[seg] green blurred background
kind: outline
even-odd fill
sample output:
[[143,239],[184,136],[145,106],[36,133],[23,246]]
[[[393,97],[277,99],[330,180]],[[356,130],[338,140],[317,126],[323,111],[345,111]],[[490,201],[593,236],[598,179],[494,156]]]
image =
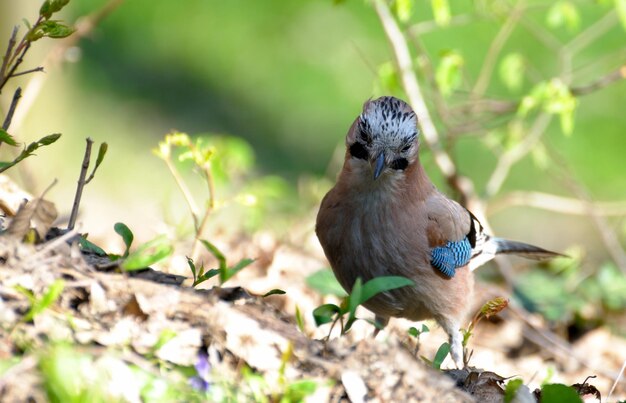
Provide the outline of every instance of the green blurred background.
[[[303,178],[333,178],[339,167],[344,134],[366,99],[388,92],[393,86],[380,70],[393,57],[377,17],[368,1],[351,0],[336,4],[329,0],[301,1],[188,0],[183,2],[126,1],[64,56],[64,64],[48,71],[39,93],[15,135],[21,141],[30,141],[52,132],[64,133],[59,143],[41,151],[11,175],[35,193],[45,188],[56,177],[60,181],[50,194],[60,211],[69,214],[86,135],[109,144],[109,153],[95,181],[85,191],[82,214],[83,230],[104,241],[113,235],[112,223],[123,220],[144,240],[163,230],[162,220],[180,221],[187,211],[165,167],[150,151],[170,128],[194,134],[215,133],[243,137],[253,148],[259,173],[283,178],[291,193],[289,204],[303,203],[298,190]],[[622,81],[580,99],[573,135],[563,136],[556,118],[549,128],[545,142],[562,155],[594,200],[626,200],[625,127],[626,82]],[[608,256],[590,219],[524,208],[509,208],[490,217],[496,232],[509,237],[539,241],[555,250],[582,243],[600,262]],[[465,57],[464,76],[474,82],[499,23],[485,18],[467,24],[440,29],[423,35],[424,45],[435,64],[446,50],[456,49]],[[616,68],[626,59],[626,31],[617,23],[597,42],[573,61],[574,83],[584,85]],[[481,192],[497,160],[478,136],[462,137],[454,151],[461,172],[475,180]],[[529,157],[514,167],[501,193],[514,189],[537,190],[571,196],[570,189]],[[547,78],[556,73],[556,56],[518,26],[502,52],[518,51],[532,61],[534,72]],[[40,5],[40,0],[1,1],[0,6],[0,43],[5,43],[13,26],[24,18],[34,19]],[[611,6],[579,0],[580,32],[607,13]],[[104,0],[73,1],[61,14],[68,23],[103,6]],[[38,66],[58,42],[44,39],[36,44],[26,60],[25,67]],[[430,2],[416,1],[410,24],[433,19]],[[470,0],[451,2],[453,16],[465,14],[476,5]],[[514,96],[495,77],[486,92],[494,96]],[[445,189],[426,147],[422,147],[423,160],[434,179]],[[564,42],[577,34],[562,27],[551,33]],[[546,7],[537,7],[529,16],[543,25]],[[311,227],[315,211],[291,209],[299,214]],[[626,232],[623,219],[611,221],[623,242]],[[10,88],[2,93],[3,111],[10,100]],[[526,82],[521,92],[530,90],[532,83]],[[26,85],[26,76],[15,83]],[[205,190],[198,183],[198,196]]]

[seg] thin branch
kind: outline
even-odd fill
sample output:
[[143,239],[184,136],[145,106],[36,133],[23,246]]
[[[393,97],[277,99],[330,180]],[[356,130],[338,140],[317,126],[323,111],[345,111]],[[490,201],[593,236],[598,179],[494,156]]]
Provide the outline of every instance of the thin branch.
[[[555,212],[564,214],[588,216],[589,212],[589,208],[588,203],[577,199],[539,192],[514,191],[490,203],[489,208],[490,214],[514,206],[526,206]],[[626,202],[593,202],[593,208],[600,216],[626,216]]]
[[12,33],[8,42],[7,49],[3,58],[2,64],[0,68],[0,80],[3,80],[5,76],[11,54],[16,44],[17,40],[18,26],[14,26]]
[[198,218],[200,211],[189,189],[175,166],[169,157],[163,159],[164,160],[177,185],[181,191],[189,208],[193,218],[194,222],[194,228],[196,231],[199,226],[198,222]]
[[511,11],[506,21],[502,26],[492,42],[487,53],[476,83],[471,92],[470,99],[474,100],[482,98],[492,78],[494,68],[499,55],[522,15],[525,1],[520,0]]
[[80,202],[85,184],[85,180],[89,166],[91,152],[93,141],[89,136],[86,140],[86,147],[83,161],[78,181],[73,205],[68,225],[68,230],[73,230],[74,228],[78,213]]
[[442,149],[440,139],[429,113],[413,68],[413,64],[407,43],[402,32],[393,17],[385,0],[374,0],[374,5],[386,35],[392,47],[403,86],[410,103],[419,118],[423,133],[423,137],[433,153],[435,162],[445,177],[449,179],[455,177],[456,173],[456,168],[450,156]]
[[572,54],[576,54],[606,33],[609,30],[618,22],[618,18],[616,12],[612,10],[599,20],[578,35],[568,43],[564,45],[563,50]]
[[610,390],[606,399],[606,402],[609,402],[615,389],[623,375],[626,368],[626,359],[625,359],[619,372],[619,373],[615,379]]
[[552,119],[552,115],[541,111],[535,120],[528,134],[523,141],[510,150],[504,153],[499,159],[495,169],[492,174],[486,186],[486,192],[488,196],[493,196],[499,191],[509,173],[512,166],[528,154],[539,141]]
[[556,151],[552,150],[551,157],[558,162],[558,166],[562,167],[563,172],[559,175],[562,182],[564,182],[586,205],[588,214],[593,221],[606,248],[609,254],[615,263],[626,276],[626,254],[616,234],[604,217],[599,214],[591,200],[587,190],[581,183],[573,179],[572,170],[569,168],[567,163]]
[[14,73],[9,77],[16,77],[36,72],[43,72],[45,68],[41,67],[37,67],[32,69],[31,69],[15,73]]
[[7,131],[10,125],[17,105],[22,95],[22,91],[21,87],[18,87],[15,92],[7,114],[3,123],[2,128],[3,130]]
[[570,89],[572,95],[577,96],[581,96],[589,94],[601,89],[613,83],[622,79],[626,78],[626,63],[614,71],[596,80],[589,84],[584,86],[576,87]]

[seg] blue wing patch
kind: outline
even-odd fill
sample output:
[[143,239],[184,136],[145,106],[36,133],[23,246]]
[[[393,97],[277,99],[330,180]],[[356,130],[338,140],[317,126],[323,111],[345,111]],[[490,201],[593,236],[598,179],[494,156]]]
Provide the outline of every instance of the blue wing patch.
[[454,242],[447,241],[446,245],[434,248],[431,253],[431,264],[446,276],[451,278],[455,275],[455,271],[457,268],[465,266],[470,261],[472,248],[467,237],[460,241]]

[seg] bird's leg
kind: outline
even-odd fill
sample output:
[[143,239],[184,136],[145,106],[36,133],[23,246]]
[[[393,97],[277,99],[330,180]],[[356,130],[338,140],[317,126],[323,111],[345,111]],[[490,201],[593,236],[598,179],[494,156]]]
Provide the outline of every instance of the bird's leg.
[[463,349],[462,342],[463,338],[462,334],[460,330],[460,324],[457,320],[448,318],[440,318],[437,320],[444,330],[449,336],[450,354],[457,368],[461,369],[465,367],[464,362],[463,355]]
[[377,338],[376,337],[380,331],[381,330],[387,325],[389,321],[389,317],[383,317],[376,315],[375,318],[375,329],[373,333],[373,338]]

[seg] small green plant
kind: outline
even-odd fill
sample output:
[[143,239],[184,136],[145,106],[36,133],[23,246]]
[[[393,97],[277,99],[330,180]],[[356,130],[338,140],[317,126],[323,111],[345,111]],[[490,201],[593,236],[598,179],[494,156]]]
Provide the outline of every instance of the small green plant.
[[464,366],[467,366],[472,355],[473,351],[468,352],[467,346],[472,335],[475,327],[483,318],[489,318],[497,314],[508,307],[509,301],[508,299],[501,297],[497,297],[486,302],[474,316],[466,329],[461,329],[463,336],[462,344],[464,352]]
[[164,235],[160,235],[136,248],[133,252],[130,251],[134,238],[134,234],[126,224],[117,222],[114,226],[114,231],[121,236],[125,245],[125,249],[122,255],[111,254],[107,254],[100,248],[91,243],[85,239],[81,240],[81,246],[96,252],[100,251],[109,257],[112,261],[121,260],[120,267],[126,271],[131,271],[146,268],[170,256],[173,252],[173,247],[169,239]]
[[[42,67],[21,71],[17,71],[24,59],[26,54],[34,42],[44,37],[55,38],[63,38],[72,34],[76,30],[50,18],[68,4],[70,0],[45,0],[42,5],[35,23],[31,25],[27,20],[23,20],[28,29],[22,38],[18,41],[19,26],[14,27],[0,66],[0,93],[9,80],[18,76],[43,71]],[[61,134],[55,133],[43,137],[27,146],[11,161],[0,161],[0,174],[27,158],[34,155],[35,151],[41,147],[49,145],[55,142],[60,138]],[[21,88],[17,88],[7,113],[0,128],[0,145],[5,144],[18,148],[19,144],[8,131],[22,92]]]
[[414,351],[414,355],[417,355],[418,352],[420,347],[420,336],[425,333],[429,332],[429,328],[424,324],[423,323],[421,327],[419,330],[415,327],[410,327],[408,330],[408,335],[416,339],[416,345]]
[[[328,340],[335,325],[339,322],[342,336],[350,330],[352,326],[359,318],[356,317],[356,308],[366,302],[379,293],[415,284],[411,280],[400,276],[385,276],[372,279],[363,284],[361,278],[357,278],[350,294],[343,298],[342,302],[338,305],[330,303],[322,305],[313,310],[313,315],[315,322],[318,327],[324,324],[332,322],[329,332],[326,338]],[[368,321],[378,328],[381,325],[372,321]],[[347,319],[343,318],[347,315]]]
[[[254,262],[254,259],[244,258],[232,266],[228,266],[226,258],[222,252],[213,244],[206,240],[199,240],[213,256],[218,260],[219,266],[217,269],[210,269],[206,272],[203,263],[198,269],[191,258],[187,257],[187,261],[193,276],[193,282],[192,286],[195,287],[203,282],[208,280],[218,275],[220,287],[240,271]],[[275,294],[280,294],[282,290],[273,290]]]
[[30,303],[30,307],[28,311],[21,320],[24,322],[29,322],[52,305],[58,299],[62,292],[65,285],[63,280],[57,279],[46,290],[41,297],[35,296],[33,292],[19,285],[14,288],[27,297]]

